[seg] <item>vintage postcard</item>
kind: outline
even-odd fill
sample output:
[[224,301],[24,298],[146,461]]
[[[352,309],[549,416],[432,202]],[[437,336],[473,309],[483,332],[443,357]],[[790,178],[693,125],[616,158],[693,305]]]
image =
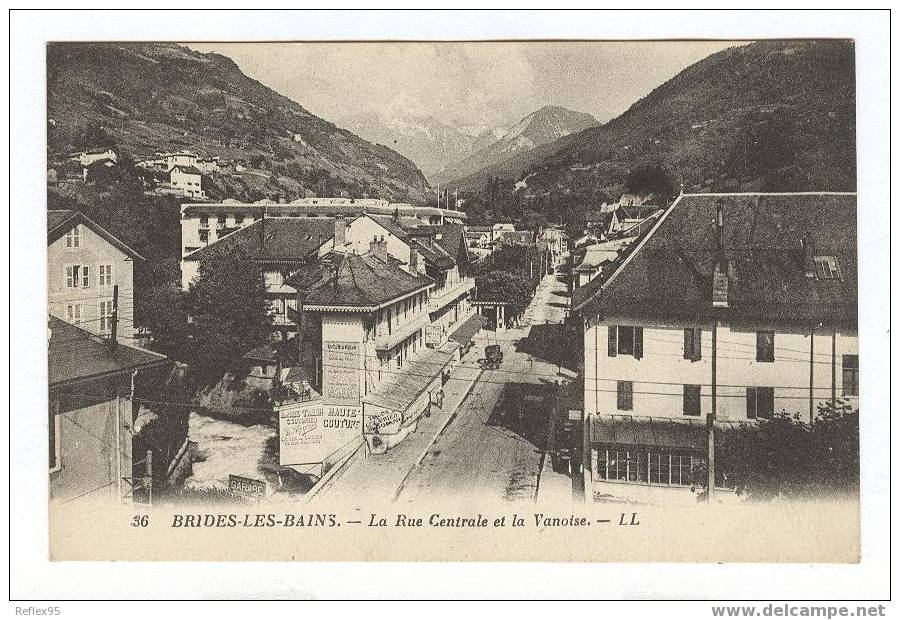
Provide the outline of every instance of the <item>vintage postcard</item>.
[[52,560],[251,560],[857,563],[860,559],[860,362],[857,240],[856,45],[852,39],[433,42],[49,42],[46,46],[47,293],[49,554]]

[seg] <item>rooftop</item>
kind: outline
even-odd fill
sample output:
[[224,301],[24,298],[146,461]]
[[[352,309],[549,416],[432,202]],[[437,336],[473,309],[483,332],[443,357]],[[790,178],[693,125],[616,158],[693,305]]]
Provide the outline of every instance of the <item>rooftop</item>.
[[289,217],[270,217],[258,220],[223,237],[216,242],[185,256],[185,261],[199,261],[222,252],[227,252],[239,248],[249,253],[250,259],[262,262],[304,262],[324,244],[334,236],[334,222],[329,218]]
[[75,226],[80,224],[85,226],[115,247],[133,259],[143,260],[143,257],[120,240],[107,231],[98,224],[79,211],[71,210],[47,210],[48,245],[59,239]]
[[[582,288],[573,300],[573,308],[584,313],[698,320],[715,316],[744,321],[760,320],[799,323],[857,324],[856,193],[775,193],[769,194],[683,194],[675,201],[605,281],[597,280]],[[712,309],[712,271],[719,257],[716,220],[718,207],[722,209],[723,219],[721,251],[727,263],[728,307]],[[824,255],[838,261],[838,277],[817,276],[813,258]]]
[[50,335],[48,353],[49,384],[51,388],[81,381],[128,373],[138,370],[156,367],[169,363],[165,356],[153,352],[119,343],[113,349],[108,339],[97,336],[53,316],[49,316]]
[[316,306],[335,307],[367,311],[373,310],[394,300],[433,286],[433,281],[425,276],[413,275],[401,268],[399,262],[391,257],[385,262],[371,254],[336,254],[329,259],[320,261],[315,265],[301,271],[286,280],[286,284],[308,292],[303,305],[309,309]]

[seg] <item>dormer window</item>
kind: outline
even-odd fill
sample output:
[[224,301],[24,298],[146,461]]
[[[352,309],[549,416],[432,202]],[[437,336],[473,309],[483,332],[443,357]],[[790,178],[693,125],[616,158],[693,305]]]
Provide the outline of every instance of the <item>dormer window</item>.
[[842,278],[838,261],[836,257],[830,256],[815,256],[814,261],[816,277],[822,280],[841,280]]

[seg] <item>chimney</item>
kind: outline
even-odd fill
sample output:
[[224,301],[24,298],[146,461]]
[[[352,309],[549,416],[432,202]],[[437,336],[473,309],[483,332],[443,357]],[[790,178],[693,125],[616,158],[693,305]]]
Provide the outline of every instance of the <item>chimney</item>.
[[387,264],[387,242],[383,235],[379,238],[374,238],[370,243],[370,253],[383,262]]
[[410,245],[409,269],[410,273],[414,274],[419,273],[419,255],[417,250],[414,245]]
[[334,248],[337,249],[346,245],[346,233],[347,223],[342,215],[339,215],[334,218]]
[[728,261],[724,251],[723,240],[724,216],[724,206],[720,200],[716,206],[716,247],[712,283],[712,299],[713,307],[724,308],[728,307],[729,288],[728,271]]

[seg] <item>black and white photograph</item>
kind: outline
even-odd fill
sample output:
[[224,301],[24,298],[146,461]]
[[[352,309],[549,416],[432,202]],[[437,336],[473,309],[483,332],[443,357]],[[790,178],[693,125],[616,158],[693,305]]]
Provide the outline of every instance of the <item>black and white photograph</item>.
[[46,225],[45,298],[38,285],[30,290],[45,328],[45,391],[31,396],[29,416],[48,433],[28,450],[45,454],[49,562],[76,560],[337,561],[717,562],[857,565],[862,561],[861,420],[888,417],[889,404],[867,388],[885,380],[887,361],[860,332],[865,321],[889,339],[885,298],[862,300],[861,220],[881,220],[886,241],[890,207],[860,189],[859,42],[852,36],[734,36],[641,36],[449,40],[391,37],[260,39],[59,38],[43,41],[45,69],[44,147],[46,212],[35,195],[30,215]]

